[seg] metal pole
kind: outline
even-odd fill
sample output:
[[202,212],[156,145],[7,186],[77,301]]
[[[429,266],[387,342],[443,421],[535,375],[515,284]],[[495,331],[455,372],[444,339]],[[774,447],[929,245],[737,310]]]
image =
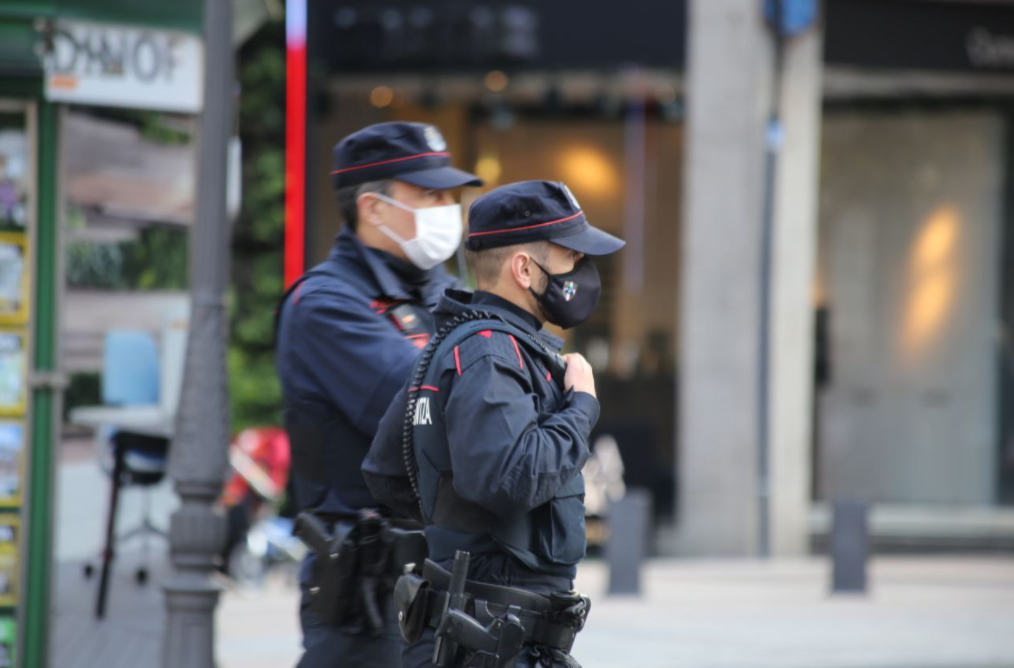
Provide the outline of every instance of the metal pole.
[[29,420],[31,444],[28,462],[30,479],[26,491],[23,512],[27,512],[26,535],[30,567],[24,567],[23,577],[25,596],[21,619],[24,653],[19,657],[23,666],[47,666],[51,621],[53,538],[53,496],[55,476],[54,446],[58,432],[55,419],[59,414],[62,394],[56,349],[59,312],[59,298],[62,275],[59,257],[60,244],[59,187],[59,122],[56,104],[42,100],[29,107],[29,127],[36,123],[36,170],[37,177],[35,230],[29,225],[35,256],[34,276],[36,281],[33,321],[34,351],[32,362],[33,377],[29,380],[31,391]]
[[232,0],[204,0],[205,74],[198,157],[196,218],[190,241],[191,311],[183,387],[168,468],[182,503],[170,522],[170,544],[174,573],[165,585],[167,617],[163,649],[163,668],[214,668],[214,613],[221,589],[212,576],[225,539],[225,519],[211,508],[222,488],[226,468],[230,426],[226,365],[227,337],[225,294],[229,273],[230,230],[226,207],[227,148],[232,123],[233,55],[231,34],[233,14]]
[[766,144],[759,286],[759,332],[758,341],[759,351],[757,399],[757,410],[758,474],[757,478],[758,510],[758,553],[764,559],[771,555],[770,506],[771,491],[770,468],[770,386],[771,268],[778,160],[784,132],[780,115],[783,66],[782,0],[775,0],[773,4],[774,15],[773,19],[775,35],[771,109],[766,130]]

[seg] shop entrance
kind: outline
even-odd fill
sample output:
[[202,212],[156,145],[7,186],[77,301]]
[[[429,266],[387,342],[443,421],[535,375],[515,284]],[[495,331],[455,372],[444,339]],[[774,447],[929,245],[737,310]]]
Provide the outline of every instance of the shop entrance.
[[936,504],[991,506],[997,502],[997,339],[1001,283],[1000,243],[1003,212],[1004,121],[999,113],[982,108],[927,111],[906,108],[887,112],[838,112],[825,116],[823,134],[818,302],[827,312],[829,379],[819,396],[817,493],[819,499],[860,498],[872,503],[917,505]]

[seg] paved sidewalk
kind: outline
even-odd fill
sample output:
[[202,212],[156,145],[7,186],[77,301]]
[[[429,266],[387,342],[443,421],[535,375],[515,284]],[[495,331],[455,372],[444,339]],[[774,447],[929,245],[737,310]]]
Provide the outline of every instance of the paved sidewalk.
[[[818,559],[777,563],[657,561],[646,566],[645,595],[640,598],[604,596],[607,572],[602,562],[589,562],[580,569],[579,587],[594,599],[592,615],[573,652],[585,668],[999,668],[1014,668],[1014,559],[950,558],[880,558],[872,569],[873,588],[869,597],[827,595],[828,567]],[[151,586],[138,587],[131,581],[133,555],[128,553],[120,563],[111,590],[108,618],[102,622],[93,621],[94,583],[82,579],[79,562],[67,562],[59,569],[52,665],[62,668],[157,666],[162,632],[163,604],[159,585],[165,567],[155,569]],[[292,573],[274,575],[262,590],[226,590],[216,620],[218,668],[278,668],[294,666],[300,653],[296,594]]]
[[[1014,668],[1014,558],[925,558],[878,558],[872,569],[872,591],[868,597],[830,597],[827,592],[828,566],[820,559],[763,563],[751,561],[656,561],[647,566],[643,598],[605,597],[607,572],[601,561],[584,564],[579,575],[579,588],[594,598],[592,615],[573,652],[585,668],[873,668]],[[260,595],[226,593],[219,617],[218,654],[221,668],[264,668],[294,665],[299,655],[295,590],[273,581]]]
[[[1014,668],[1014,557],[885,557],[875,560],[871,575],[872,591],[868,597],[828,597],[829,566],[821,559],[770,562],[658,560],[646,566],[643,598],[611,598],[604,595],[607,572],[602,562],[588,562],[580,568],[578,587],[594,599],[589,624],[576,643],[575,656],[588,668]],[[154,542],[151,584],[140,588],[131,580],[138,552],[125,549],[115,568],[106,621],[92,620],[96,584],[81,577],[82,562],[98,552],[109,482],[88,454],[61,462],[57,552],[58,565],[55,583],[51,665],[60,668],[159,666],[164,606],[160,585],[166,575],[165,543]],[[218,668],[290,668],[300,656],[296,589],[290,572],[273,577],[262,591],[231,590],[224,593],[216,621]],[[154,491],[155,522],[164,527],[176,501],[167,485]],[[140,504],[136,490],[125,501],[121,529],[136,522]]]
[[294,572],[271,575],[263,590],[233,589],[224,595],[218,612],[217,660],[220,668],[293,668],[301,655],[301,636],[298,617],[298,591]]
[[[166,542],[155,538],[150,540],[150,583],[139,587],[134,580],[135,570],[142,562],[140,546],[135,542],[122,547],[113,566],[107,602],[107,617],[100,621],[94,618],[98,576],[86,580],[83,573],[84,564],[90,561],[96,565],[103,541],[110,486],[109,476],[100,469],[90,440],[75,439],[64,442],[57,475],[55,533],[55,566],[53,575],[49,665],[54,668],[126,668],[159,666],[163,630],[164,608],[161,586],[169,570]],[[170,513],[179,504],[166,481],[150,490],[153,521],[160,527],[167,527]],[[130,487],[121,497],[119,532],[137,525],[141,519],[142,491]]]
[[827,592],[828,566],[820,560],[764,563],[752,562],[655,562],[647,570],[646,596],[642,599],[601,598],[607,573],[600,563],[583,570],[581,577],[583,589],[598,594],[590,620],[574,651],[585,668],[681,667],[876,668],[979,668],[1014,665],[1014,559],[895,559],[881,558],[873,566],[870,596],[830,597]]
[[84,561],[74,560],[61,562],[56,569],[50,635],[50,654],[49,665],[53,668],[115,668],[156,667],[160,665],[164,617],[164,606],[160,584],[168,573],[167,562],[164,556],[151,559],[151,582],[145,586],[137,586],[133,577],[139,554],[132,551],[126,551],[118,558],[112,573],[107,601],[106,617],[101,621],[94,618],[98,576],[86,579],[83,574]]

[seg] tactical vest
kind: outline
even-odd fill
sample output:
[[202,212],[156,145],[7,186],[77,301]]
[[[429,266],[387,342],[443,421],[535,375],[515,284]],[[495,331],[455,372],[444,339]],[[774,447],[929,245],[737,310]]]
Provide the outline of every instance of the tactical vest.
[[[520,512],[509,517],[500,517],[482,507],[463,498],[454,491],[450,451],[442,408],[434,388],[438,387],[442,359],[464,340],[484,329],[511,334],[530,354],[544,362],[547,368],[559,370],[559,378],[563,377],[561,357],[518,328],[490,314],[478,312],[464,318],[465,322],[452,322],[435,337],[433,344],[422,352],[410,388],[405,420],[404,456],[409,477],[417,496],[425,524],[460,533],[487,535],[502,549],[532,569],[543,572],[576,565],[585,556],[584,480],[579,472],[548,502],[528,512]],[[557,407],[548,406],[548,413]]]
[[[360,472],[361,464],[369,449],[370,438],[361,437],[349,418],[335,407],[297,402],[285,407],[285,426],[290,442],[296,506],[301,510],[317,510],[326,514],[353,514],[356,510],[376,506]],[[424,307],[405,302],[376,299],[371,304],[374,312],[390,319],[392,325],[421,350],[429,342],[430,334],[424,324],[426,320]],[[375,289],[371,284],[340,272],[329,260],[306,272],[285,292],[278,309],[277,333],[282,307],[304,281],[315,276],[327,276],[358,287],[366,294]]]

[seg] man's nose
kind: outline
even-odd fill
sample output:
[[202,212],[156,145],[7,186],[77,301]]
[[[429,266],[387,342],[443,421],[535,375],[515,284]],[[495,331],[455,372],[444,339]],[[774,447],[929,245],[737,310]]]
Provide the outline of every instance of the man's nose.
[[456,203],[456,200],[452,191],[448,190],[444,190],[439,192],[439,200],[441,205],[451,205]]

